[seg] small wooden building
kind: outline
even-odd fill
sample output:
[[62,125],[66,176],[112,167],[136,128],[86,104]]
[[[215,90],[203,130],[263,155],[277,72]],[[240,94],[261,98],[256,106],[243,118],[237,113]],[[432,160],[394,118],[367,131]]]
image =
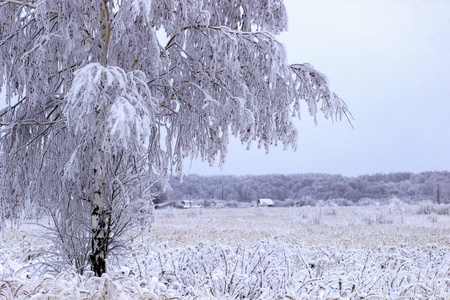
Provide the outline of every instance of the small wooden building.
[[272,199],[266,198],[260,198],[257,202],[257,206],[260,207],[273,207],[274,205],[274,203]]

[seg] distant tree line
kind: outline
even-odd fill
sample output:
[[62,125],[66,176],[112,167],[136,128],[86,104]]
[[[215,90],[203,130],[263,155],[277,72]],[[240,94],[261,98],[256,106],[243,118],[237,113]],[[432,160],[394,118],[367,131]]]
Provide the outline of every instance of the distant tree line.
[[246,202],[253,202],[260,198],[271,198],[280,202],[291,202],[298,205],[306,205],[319,200],[340,202],[341,205],[349,205],[375,199],[385,200],[394,196],[409,202],[416,202],[424,200],[431,200],[437,202],[446,203],[450,202],[450,172],[425,172],[417,174],[409,173],[399,173],[364,175],[356,177],[346,177],[341,175],[319,174],[267,175],[225,176],[209,176],[189,175],[184,177],[182,183],[175,177],[170,177],[170,184],[172,188],[170,195],[173,200],[216,200]]

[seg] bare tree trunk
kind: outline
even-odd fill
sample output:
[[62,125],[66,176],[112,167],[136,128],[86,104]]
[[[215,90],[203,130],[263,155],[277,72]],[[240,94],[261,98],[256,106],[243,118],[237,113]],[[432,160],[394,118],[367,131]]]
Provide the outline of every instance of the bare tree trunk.
[[100,276],[106,272],[107,241],[106,226],[106,213],[104,205],[104,190],[103,185],[94,194],[94,196],[91,202],[92,206],[91,222],[92,234],[92,238],[91,242],[92,246],[92,254],[90,255],[91,267],[96,276]]
[[[94,176],[99,179],[98,190],[94,192],[94,195],[91,201],[92,210],[91,217],[92,241],[91,239],[92,248],[92,252],[90,256],[91,267],[96,276],[100,276],[104,273],[106,273],[106,259],[108,252],[108,242],[109,237],[107,233],[107,215],[105,207],[105,191],[104,187],[105,183],[104,175],[105,169],[105,159],[103,150],[100,148],[101,166],[101,170],[94,170]],[[109,0],[104,0],[100,2],[100,16],[101,26],[100,33],[103,44],[98,45],[100,49],[103,49],[103,53],[99,57],[99,61],[103,66],[107,66],[108,49],[110,37],[110,17],[108,3]],[[104,112],[99,111],[98,114],[100,119],[104,119]],[[103,127],[100,136],[100,141],[103,136],[104,129]]]

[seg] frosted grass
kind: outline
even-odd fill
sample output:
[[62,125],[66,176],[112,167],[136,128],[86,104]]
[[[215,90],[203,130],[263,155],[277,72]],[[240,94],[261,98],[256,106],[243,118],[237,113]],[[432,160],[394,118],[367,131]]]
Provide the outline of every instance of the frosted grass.
[[[450,299],[450,249],[448,245],[449,215],[439,215],[436,222],[427,220],[423,215],[416,214],[418,207],[408,207],[403,214],[403,224],[399,212],[389,211],[389,207],[374,207],[369,208],[335,208],[330,211],[323,207],[319,224],[314,223],[316,208],[273,209],[189,210],[159,211],[152,231],[129,246],[127,256],[117,260],[111,260],[109,273],[100,278],[95,277],[89,272],[79,276],[70,270],[57,274],[48,273],[43,274],[35,273],[44,256],[39,254],[38,249],[50,249],[51,244],[27,234],[38,234],[39,228],[24,224],[18,229],[6,229],[0,245],[0,299],[238,299],[290,299]],[[370,224],[363,220],[369,215],[382,211],[393,221],[389,224]],[[375,245],[380,229],[384,230],[383,234],[399,233]],[[299,233],[288,241],[286,235]],[[429,234],[419,240],[416,235]],[[325,232],[331,242],[326,244]],[[285,232],[285,236],[274,235]],[[350,222],[347,216],[354,216]],[[338,234],[340,241],[334,240]],[[350,244],[343,240],[353,240]],[[382,245],[390,241],[392,245]],[[291,228],[283,227],[290,223]]]

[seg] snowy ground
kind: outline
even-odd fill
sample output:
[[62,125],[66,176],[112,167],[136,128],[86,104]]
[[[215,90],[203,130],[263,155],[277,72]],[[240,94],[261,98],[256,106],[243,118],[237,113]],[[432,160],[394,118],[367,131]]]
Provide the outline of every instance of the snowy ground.
[[0,244],[0,299],[193,299],[233,299],[237,298],[264,299],[284,298],[311,299],[450,299],[450,214],[437,214],[419,215],[417,206],[390,207],[297,208],[165,210],[157,211],[156,222],[151,230],[129,247],[129,255],[119,261],[111,260],[108,277],[96,278],[90,273],[80,276],[70,271],[58,274],[32,274],[42,257],[34,250],[51,248],[45,240],[30,236],[39,234],[40,229],[30,225],[23,225],[15,229],[7,228]]

